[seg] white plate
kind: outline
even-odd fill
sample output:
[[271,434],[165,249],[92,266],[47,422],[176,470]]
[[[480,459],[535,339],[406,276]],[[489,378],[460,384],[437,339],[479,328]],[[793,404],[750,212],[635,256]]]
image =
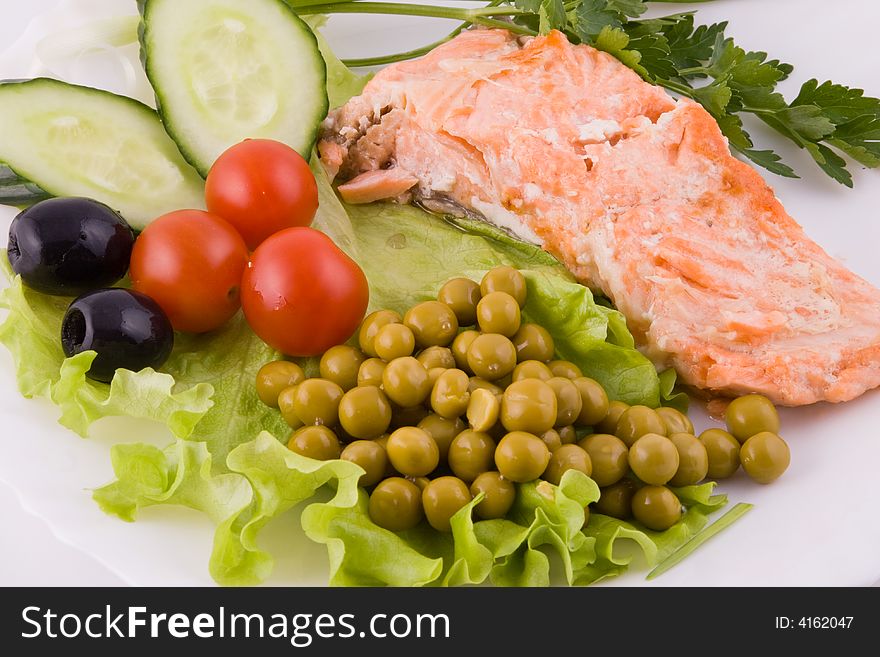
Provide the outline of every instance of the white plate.
[[[757,507],[738,523],[653,584],[666,585],[868,585],[880,578],[880,512],[877,505],[876,471],[880,460],[880,390],[841,406],[821,405],[782,411],[783,432],[793,448],[792,466],[786,476],[768,488],[751,484],[742,474],[720,486],[733,499],[753,502]],[[99,422],[90,440],[81,440],[55,423],[56,412],[47,402],[23,400],[15,390],[10,355],[0,348],[0,410],[4,423],[0,479],[15,489],[28,509],[44,519],[58,538],[94,557],[128,583],[144,585],[211,585],[206,566],[213,532],[208,518],[185,509],[148,508],[132,526],[103,515],[91,501],[88,489],[112,479],[107,450],[112,443],[147,439],[160,444],[168,438],[152,426],[114,418]],[[698,8],[699,22],[730,19],[729,33],[744,47],[769,50],[772,56],[796,64],[795,74],[782,88],[790,97],[807,77],[829,78],[880,94],[873,29],[880,19],[880,8],[871,0],[854,0],[830,5],[826,0],[720,0]],[[855,190],[844,189],[816,170],[802,152],[759,129],[752,130],[761,143],[774,148],[803,175],[800,181],[767,176],[788,209],[827,250],[872,283],[880,285],[880,262],[875,251],[880,241],[880,174],[854,166]],[[342,57],[409,49],[440,36],[450,26],[446,22],[376,16],[334,18],[325,33]],[[327,582],[324,550],[301,536],[294,511],[267,528],[263,542],[279,559],[269,584],[317,584]],[[105,52],[54,61],[55,73],[74,81],[95,83],[122,91],[132,71]],[[35,59],[35,43],[47,28],[47,21],[38,21],[0,59],[0,78],[32,76],[41,72],[41,63]],[[68,0],[45,15],[68,27],[115,12],[133,12],[134,7],[107,0]],[[0,30],[0,43],[11,43],[37,13],[49,9],[53,1],[7,4]],[[3,541],[15,543],[19,555],[31,535],[6,526]],[[643,585],[642,572],[632,572],[614,583]],[[0,230],[5,230],[15,211],[0,207]],[[697,416],[698,429],[710,425],[706,416]],[[661,9],[671,13],[686,7],[663,5]],[[136,94],[145,97],[143,85]]]

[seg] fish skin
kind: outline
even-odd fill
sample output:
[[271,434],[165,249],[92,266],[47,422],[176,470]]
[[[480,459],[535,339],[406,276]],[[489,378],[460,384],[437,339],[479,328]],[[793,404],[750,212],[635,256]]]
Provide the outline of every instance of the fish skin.
[[360,195],[367,199],[438,200],[478,215],[540,245],[561,260],[581,282],[607,295],[624,315],[641,349],[660,367],[673,366],[684,382],[723,395],[760,392],[782,406],[846,401],[880,385],[880,291],[829,256],[793,221],[758,172],[732,156],[716,121],[696,102],[674,99],[607,54],[585,45],[573,45],[559,32],[524,40],[503,30],[469,30],[420,59],[388,66],[377,74],[360,95],[329,115],[318,150],[328,171]]

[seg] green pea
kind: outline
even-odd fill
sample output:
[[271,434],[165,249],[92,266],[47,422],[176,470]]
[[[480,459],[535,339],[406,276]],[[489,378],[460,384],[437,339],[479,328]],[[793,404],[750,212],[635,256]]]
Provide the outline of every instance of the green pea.
[[546,382],[553,390],[557,399],[557,417],[554,426],[558,427],[572,425],[580,418],[583,404],[583,399],[580,388],[571,380],[563,377],[553,377]]
[[468,360],[467,354],[470,347],[474,340],[482,334],[475,330],[466,330],[459,334],[455,337],[450,348],[457,368],[472,374]]
[[389,477],[378,484],[370,496],[368,509],[371,520],[376,524],[391,531],[401,531],[413,528],[423,519],[423,509],[421,501],[422,492],[415,483],[399,477]]
[[685,433],[694,434],[694,426],[687,416],[676,409],[669,407],[660,407],[654,410],[662,419],[667,429],[666,435],[670,436],[676,433]]
[[454,474],[465,482],[470,482],[477,478],[480,474],[491,469],[493,456],[496,446],[494,441],[488,434],[471,430],[465,430],[458,434],[453,440],[449,448],[447,457],[448,463]]
[[396,359],[387,364],[382,375],[382,382],[385,393],[390,400],[402,407],[413,407],[425,401],[430,392],[430,383],[427,370],[414,358],[409,356]]
[[631,503],[632,511],[636,519],[648,528],[655,531],[664,531],[672,526],[680,520],[682,513],[681,503],[676,495],[665,486],[652,486],[644,487],[634,492]]
[[559,485],[563,474],[569,470],[576,470],[590,476],[592,472],[592,465],[590,457],[588,453],[578,445],[567,445],[559,447],[556,451],[551,453],[551,457],[545,470],[542,476],[545,480],[555,485]]
[[635,405],[625,410],[621,415],[614,433],[631,447],[637,439],[646,434],[651,433],[665,436],[667,430],[665,424],[659,415],[651,408],[641,405]]
[[474,431],[483,432],[489,431],[497,422],[499,417],[501,405],[496,394],[485,388],[478,388],[471,394],[466,413],[469,425]]
[[708,472],[708,453],[702,442],[691,433],[679,432],[672,434],[669,438],[675,446],[679,454],[679,467],[674,477],[669,481],[670,485],[678,487],[697,484],[705,478]]
[[775,433],[765,431],[756,434],[747,439],[740,449],[740,456],[743,467],[747,474],[755,481],[762,484],[768,484],[780,477],[786,470],[790,463],[790,449],[784,440]]
[[630,447],[628,457],[630,467],[635,475],[642,481],[650,485],[661,485],[667,483],[677,472],[679,465],[679,454],[673,442],[666,437],[658,434],[649,433],[641,436]]
[[571,379],[575,379],[583,376],[582,372],[578,366],[568,361],[560,360],[554,360],[549,363],[548,366],[553,376],[557,376]]
[[495,450],[495,463],[502,476],[514,482],[527,482],[538,478],[545,470],[550,460],[551,454],[546,444],[535,435],[521,431],[513,431],[502,438]]
[[320,376],[337,384],[345,391],[352,389],[357,385],[357,381],[359,369],[366,357],[359,349],[346,345],[333,346],[323,354],[320,360],[319,367]]
[[431,412],[422,404],[418,404],[413,406],[405,407],[392,403],[392,417],[390,426],[390,430],[392,431],[402,427],[407,427],[416,426]]
[[516,365],[512,373],[512,382],[532,378],[546,381],[554,377],[547,365],[537,360],[524,360]]
[[357,381],[357,386],[374,386],[378,387],[382,385],[382,379],[384,371],[386,367],[386,363],[380,359],[374,357],[366,360],[359,366]]
[[573,444],[579,441],[577,431],[573,425],[566,425],[568,426],[555,427],[555,429],[559,435],[562,444]]
[[482,334],[473,340],[468,350],[467,357],[470,370],[477,376],[490,381],[500,379],[512,372],[516,364],[516,354],[514,346],[508,338],[497,334]]
[[776,409],[772,402],[765,396],[757,394],[750,394],[738,398],[730,402],[725,413],[725,419],[729,432],[741,443],[746,442],[748,438],[762,432],[768,432],[778,434],[780,427],[779,417]]
[[447,347],[431,346],[421,351],[416,357],[419,362],[428,370],[439,367],[446,369],[451,369],[457,367],[451,349]]
[[467,485],[460,478],[449,476],[443,476],[429,482],[422,491],[422,500],[425,516],[430,524],[435,530],[443,532],[451,532],[450,520],[457,512],[471,501],[471,494]]
[[720,429],[708,429],[700,434],[699,439],[707,450],[708,466],[707,477],[712,480],[728,478],[738,470],[740,463],[740,446],[737,440],[729,433]]
[[520,307],[512,296],[503,292],[492,292],[483,296],[477,306],[477,319],[481,332],[488,334],[499,334],[509,338],[515,335],[519,329],[521,324]]
[[358,439],[373,439],[383,434],[389,427],[392,417],[392,408],[386,396],[377,386],[361,386],[352,389],[345,393],[341,399],[338,407],[339,421],[343,429],[352,437]]
[[402,324],[387,324],[379,329],[373,340],[373,347],[378,357],[388,361],[411,355],[415,345],[415,338],[410,328]]
[[501,422],[508,431],[523,431],[538,435],[553,427],[557,418],[557,399],[553,389],[545,382],[538,379],[525,379],[511,384],[503,393],[500,414]]
[[296,384],[282,390],[277,399],[278,407],[285,422],[292,428],[298,428],[304,424],[296,413],[295,406]]
[[439,448],[429,434],[423,430],[413,426],[408,426],[396,430],[389,436],[386,447],[389,459],[393,467],[402,474],[414,477],[425,476],[434,470],[439,462]]
[[450,344],[456,336],[459,328],[456,316],[452,309],[445,304],[438,301],[426,301],[409,309],[404,317],[403,323],[410,328],[414,336],[416,345],[420,347],[439,346],[445,346]]
[[363,321],[359,330],[358,337],[358,341],[362,352],[371,357],[377,357],[373,342],[376,335],[383,326],[393,323],[400,323],[402,320],[399,314],[390,310],[379,310],[368,315]]
[[590,456],[592,467],[591,476],[599,487],[611,486],[621,480],[629,470],[628,449],[623,441],[615,436],[608,434],[593,434],[584,438],[578,443]]
[[305,380],[296,386],[293,402],[293,410],[302,423],[306,425],[321,425],[332,426],[337,424],[339,403],[344,393],[339,385],[331,381],[318,378]]
[[481,474],[471,483],[470,492],[474,498],[481,493],[485,495],[484,499],[475,506],[474,511],[477,516],[483,519],[490,519],[503,518],[511,508],[515,500],[516,490],[514,484],[501,476],[499,472],[489,471]]
[[292,451],[306,457],[321,460],[328,460],[340,458],[341,446],[337,437],[333,431],[325,426],[315,425],[301,427],[292,433],[288,442],[288,448]]
[[438,447],[441,462],[446,462],[449,448],[454,438],[467,428],[460,418],[448,419],[433,413],[431,413],[418,422],[418,427],[428,433],[433,439]]
[[453,278],[446,282],[441,288],[438,294],[438,300],[451,308],[456,316],[459,326],[469,326],[476,323],[476,306],[481,297],[480,286],[475,282],[467,278]]
[[358,485],[365,487],[371,486],[383,480],[388,464],[387,454],[384,448],[373,440],[357,440],[350,443],[342,450],[340,458],[351,462],[363,468],[365,472],[358,481]]
[[594,426],[606,417],[609,407],[609,399],[603,387],[596,381],[587,377],[579,377],[571,380],[580,393],[582,403],[580,413],[577,419],[577,423],[582,426]]
[[471,395],[468,390],[470,381],[468,376],[464,371],[457,369],[447,369],[438,379],[433,388],[430,395],[430,403],[435,413],[450,419],[460,417],[467,411]]
[[256,376],[256,387],[257,395],[264,404],[278,408],[278,397],[282,390],[302,382],[305,378],[303,371],[296,363],[281,360],[270,362],[262,366]]
[[551,453],[551,455],[563,446],[562,440],[558,432],[554,429],[549,429],[538,436],[547,446]]
[[480,287],[482,295],[485,296],[494,292],[503,292],[508,294],[514,298],[520,308],[525,306],[527,295],[527,284],[524,276],[517,270],[508,266],[500,266],[494,268],[485,274],[481,282]]
[[609,402],[609,407],[605,417],[594,426],[594,430],[599,433],[610,434],[615,434],[617,424],[621,416],[630,406],[624,402],[616,400]]
[[520,362],[534,360],[541,362],[548,362],[553,358],[555,347],[553,339],[549,332],[539,325],[531,323],[521,324],[519,329],[511,339],[517,351],[517,357]]
[[600,489],[600,497],[598,501],[593,504],[593,510],[601,514],[624,520],[632,517],[632,500],[636,489],[632,479],[624,478],[614,484]]

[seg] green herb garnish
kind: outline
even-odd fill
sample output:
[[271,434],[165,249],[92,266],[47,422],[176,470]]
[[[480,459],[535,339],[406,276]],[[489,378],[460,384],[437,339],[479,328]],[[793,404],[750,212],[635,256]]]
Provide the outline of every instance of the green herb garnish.
[[691,539],[659,564],[647,575],[646,579],[651,580],[665,573],[690,555],[704,543],[731,525],[753,508],[753,505],[745,503],[738,503],[716,521],[698,533]]
[[381,65],[417,57],[448,40],[470,25],[501,27],[523,35],[545,34],[552,29],[561,30],[573,43],[586,43],[609,53],[649,81],[700,103],[716,118],[732,149],[775,174],[795,178],[799,176],[774,151],[758,149],[744,128],[741,116],[749,113],[809,153],[819,167],[838,182],[852,188],[852,177],[842,153],[870,169],[880,166],[880,99],[865,96],[863,91],[830,82],[806,81],[795,99],[788,103],[775,86],[791,74],[793,66],[768,58],[767,53],[746,51],[725,35],[726,22],[705,26],[695,24],[693,11],[652,19],[639,19],[648,8],[648,0],[494,0],[485,7],[471,8],[346,0],[314,4],[314,0],[287,0],[301,14],[368,13],[440,17],[462,21],[460,26],[443,39],[411,51],[378,57],[345,61],[350,66]]

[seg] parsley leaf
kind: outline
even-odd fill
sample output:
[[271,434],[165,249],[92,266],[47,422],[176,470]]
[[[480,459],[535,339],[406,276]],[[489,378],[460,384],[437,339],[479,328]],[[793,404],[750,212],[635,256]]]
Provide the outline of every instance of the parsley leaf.
[[581,40],[585,42],[591,42],[606,28],[621,28],[623,16],[619,11],[609,8],[609,0],[580,0],[573,13],[575,18],[571,27]]
[[846,161],[828,147],[820,143],[807,142],[804,146],[819,166],[824,171],[835,180],[848,187],[853,187],[852,176],[846,168]]
[[843,124],[837,126],[833,135],[826,141],[831,145],[839,149],[863,165],[871,168],[880,166],[880,118],[868,115],[863,115]]
[[552,29],[564,29],[567,23],[565,7],[563,0],[514,0],[514,6],[538,14],[539,20],[539,34],[545,34]]
[[694,27],[694,15],[686,14],[679,20],[662,30],[669,43],[670,57],[678,70],[698,67],[704,61],[711,57],[716,40],[724,31],[727,26],[726,22],[705,26]]
[[766,169],[778,175],[791,178],[800,178],[793,169],[782,162],[780,157],[774,152],[770,150],[757,150],[746,148],[737,148],[737,150],[749,159]]
[[[820,85],[816,80],[810,80],[803,85],[798,95],[792,103],[792,110],[806,108],[815,115],[821,116],[832,128],[823,135],[824,141],[845,153],[863,165],[870,167],[880,166],[880,100],[865,96],[863,90],[848,88],[828,81]],[[822,157],[828,159],[823,151]]]
[[608,0],[607,3],[608,9],[615,11],[628,17],[637,17],[641,15],[648,9],[643,0]]
[[791,106],[812,105],[819,107],[828,118],[837,124],[846,122],[858,117],[872,114],[876,115],[880,106],[880,100],[864,96],[864,91],[860,89],[853,89],[828,81],[820,85],[813,79],[803,84],[798,96],[792,101]]
[[717,80],[711,84],[694,90],[692,95],[693,99],[699,102],[717,119],[723,118],[727,112],[727,107],[731,100],[733,93],[731,89],[724,80]]
[[635,35],[629,32],[630,38],[628,48],[637,51],[641,54],[640,64],[648,73],[648,78],[672,78],[677,76],[677,68],[670,54],[669,43],[663,34],[650,33]]
[[594,47],[612,55],[632,69],[641,74],[646,74],[645,69],[640,65],[641,57],[641,53],[635,50],[627,49],[631,38],[621,29],[616,27],[614,28],[606,25],[598,34],[593,43]]

